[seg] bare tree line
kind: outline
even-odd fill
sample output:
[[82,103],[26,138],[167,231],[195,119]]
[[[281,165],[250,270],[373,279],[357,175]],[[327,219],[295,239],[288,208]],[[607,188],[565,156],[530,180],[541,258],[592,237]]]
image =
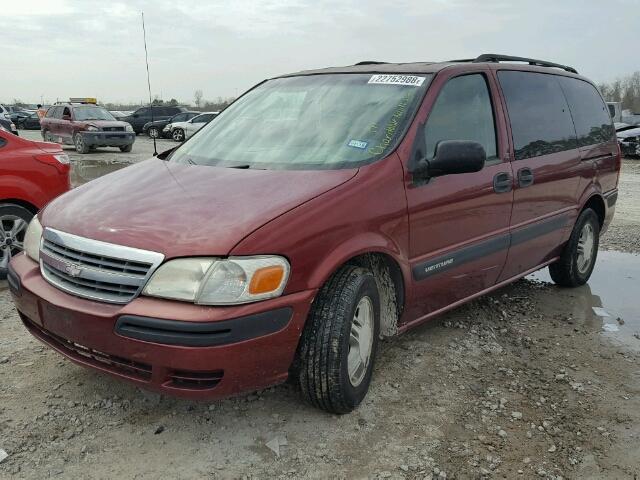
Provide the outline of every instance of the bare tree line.
[[617,79],[612,82],[599,84],[598,87],[606,101],[617,102],[622,102],[622,110],[629,110],[634,113],[640,113],[640,71],[636,71],[630,75]]

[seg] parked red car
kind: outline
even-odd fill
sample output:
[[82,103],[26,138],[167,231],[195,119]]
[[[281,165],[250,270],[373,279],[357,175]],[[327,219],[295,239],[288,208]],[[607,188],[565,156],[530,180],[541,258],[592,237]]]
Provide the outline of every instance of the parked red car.
[[130,152],[135,141],[135,134],[130,124],[123,121],[119,121],[106,109],[96,104],[95,99],[70,99],[75,101],[55,104],[48,109],[45,116],[40,120],[41,131],[44,140],[61,144],[74,145],[78,153],[87,153],[92,149],[98,147],[117,147],[123,152]]
[[473,60],[438,63],[383,64],[371,63],[292,74],[268,80],[249,91],[183,144],[172,151],[94,181],[55,200],[31,223],[25,242],[27,254],[12,259],[10,275],[13,297],[23,322],[30,333],[74,361],[157,391],[192,398],[215,398],[266,387],[292,378],[312,405],[336,413],[349,412],[361,402],[369,387],[379,338],[406,331],[445,311],[549,265],[553,280],[564,287],[585,284],[594,268],[600,236],[613,217],[621,158],[608,109],[594,85],[569,67],[532,59],[484,55]]
[[22,251],[24,238],[28,224],[35,213],[55,197],[69,190],[69,159],[60,146],[50,143],[29,141],[0,129],[0,278],[6,277],[9,262],[12,257]]

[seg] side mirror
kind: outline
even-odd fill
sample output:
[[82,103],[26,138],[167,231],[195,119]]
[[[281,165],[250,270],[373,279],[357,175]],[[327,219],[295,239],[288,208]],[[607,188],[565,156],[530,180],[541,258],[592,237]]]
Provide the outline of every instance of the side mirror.
[[417,162],[411,172],[416,177],[420,179],[425,179],[452,174],[471,173],[480,171],[484,166],[486,159],[486,153],[484,147],[477,142],[461,140],[446,140],[438,143],[436,147],[434,158],[430,160],[423,158]]

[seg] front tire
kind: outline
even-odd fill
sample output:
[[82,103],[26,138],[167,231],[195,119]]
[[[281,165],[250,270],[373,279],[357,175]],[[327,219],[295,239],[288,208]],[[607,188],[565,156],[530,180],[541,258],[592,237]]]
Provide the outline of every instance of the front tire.
[[85,143],[83,138],[81,134],[77,133],[76,133],[73,138],[76,151],[81,154],[85,154],[90,152],[90,147]]
[[128,145],[119,147],[120,151],[125,153],[133,151],[132,150],[132,144]]
[[295,367],[297,380],[305,400],[314,406],[332,413],[341,414],[349,413],[359,405],[367,393],[371,380],[378,342],[380,326],[380,298],[374,277],[369,270],[353,265],[346,265],[339,270],[323,287],[314,301],[302,337]]
[[149,137],[152,138],[159,138],[159,129],[156,127],[150,127],[147,132]]
[[172,132],[172,136],[173,140],[177,142],[181,142],[184,141],[185,135],[183,129],[177,128]]
[[600,226],[599,218],[593,209],[587,208],[581,213],[576,222],[569,240],[563,249],[560,259],[549,266],[550,276],[555,283],[564,287],[575,287],[583,285],[589,280],[596,262],[599,244]]
[[34,214],[22,206],[6,203],[0,203],[0,279],[6,278],[9,262],[11,258],[23,250],[24,237],[28,225]]

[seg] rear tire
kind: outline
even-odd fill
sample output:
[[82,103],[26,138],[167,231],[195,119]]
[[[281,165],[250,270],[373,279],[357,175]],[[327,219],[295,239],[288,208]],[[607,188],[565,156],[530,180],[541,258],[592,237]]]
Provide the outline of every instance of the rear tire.
[[121,152],[131,152],[132,150],[132,145],[127,145],[125,146],[120,146],[119,148]]
[[570,237],[562,252],[560,259],[549,266],[550,276],[555,283],[564,287],[575,287],[583,285],[589,280],[596,262],[599,244],[600,224],[599,219],[594,210],[587,208],[581,213],[576,222]]
[[339,270],[323,287],[314,301],[302,336],[294,373],[305,400],[314,406],[332,413],[341,414],[349,413],[361,403],[369,388],[378,344],[380,316],[380,298],[374,277],[369,270],[353,265],[346,265]]
[[8,264],[12,257],[19,253],[23,250],[24,235],[26,234],[26,229],[33,216],[32,212],[21,206],[8,203],[0,203],[0,279],[6,278],[8,268]]

